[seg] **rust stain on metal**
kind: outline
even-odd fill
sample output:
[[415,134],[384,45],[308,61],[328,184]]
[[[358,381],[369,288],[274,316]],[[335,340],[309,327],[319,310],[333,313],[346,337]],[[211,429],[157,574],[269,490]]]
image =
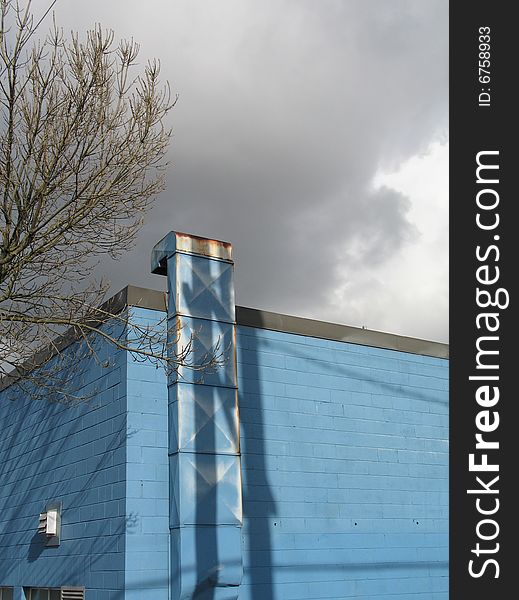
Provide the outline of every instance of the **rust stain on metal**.
[[200,237],[195,235],[178,232],[177,231],[176,236],[177,249],[181,251],[191,252],[205,256],[220,258],[227,260],[232,260],[232,245],[228,242]]

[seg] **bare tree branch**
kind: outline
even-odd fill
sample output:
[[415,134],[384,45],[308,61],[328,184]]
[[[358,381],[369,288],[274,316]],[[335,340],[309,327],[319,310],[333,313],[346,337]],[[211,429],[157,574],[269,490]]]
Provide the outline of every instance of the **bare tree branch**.
[[[114,41],[114,33],[97,25],[82,38],[74,32],[69,39],[54,22],[45,38],[35,32],[55,2],[51,3],[42,18],[35,23],[30,1],[0,0],[0,374],[14,371],[19,380],[39,377],[38,386],[45,388],[63,385],[63,378],[46,362],[60,363],[56,356],[64,354],[53,340],[71,329],[87,354],[95,356],[94,337],[100,338],[139,358],[156,360],[177,371],[179,365],[201,368],[189,361],[190,346],[173,356],[165,340],[166,328],[161,325],[160,332],[147,330],[128,321],[127,313],[115,315],[95,307],[101,306],[107,286],[92,282],[96,259],[107,253],[115,258],[131,246],[153,198],[164,188],[166,153],[172,131],[165,120],[174,103],[169,86],[160,82],[160,62],[151,60],[140,70],[137,65],[139,46],[132,40]],[[127,335],[115,336],[110,332],[115,324],[132,333],[132,344]],[[207,365],[218,362],[217,353],[207,358]]]

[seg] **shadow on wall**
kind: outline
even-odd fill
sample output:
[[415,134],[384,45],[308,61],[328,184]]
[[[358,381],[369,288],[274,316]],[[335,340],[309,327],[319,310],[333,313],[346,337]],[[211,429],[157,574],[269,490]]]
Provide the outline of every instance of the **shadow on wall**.
[[[121,572],[124,567],[120,541],[136,516],[127,517],[119,509],[120,501],[97,491],[103,486],[118,483],[128,435],[119,385],[104,377],[111,371],[98,365],[90,371],[90,381],[83,381],[85,388],[95,389],[96,393],[76,404],[58,404],[43,400],[27,398],[9,399],[4,392],[0,395],[3,438],[0,444],[0,478],[3,487],[0,502],[2,506],[0,545],[0,580],[18,585],[23,582],[14,581],[26,569],[24,577],[42,586],[83,585],[90,580],[90,571],[103,569],[103,559],[108,554],[118,554]],[[38,516],[48,502],[57,499],[63,500],[62,523],[62,545],[46,549],[44,537],[37,533]],[[125,492],[118,490],[122,500]],[[73,369],[69,379],[74,379]],[[119,368],[114,364],[113,372]]]
[[[254,329],[248,327],[247,336],[249,343],[247,349],[248,363],[249,377],[241,379],[239,385],[239,406],[249,406],[255,402],[258,416],[253,425],[240,420],[240,434],[246,450],[241,457],[243,479],[243,510],[245,539],[244,548],[245,582],[251,588],[248,597],[252,600],[280,600],[275,597],[274,586],[273,547],[272,530],[275,526],[276,503],[268,480],[266,458],[266,446],[261,384],[258,365],[261,340]],[[262,490],[261,499],[256,496],[257,490]]]
[[[6,401],[6,420],[10,422],[9,438],[0,443],[0,477],[3,487],[11,489],[8,503],[4,497],[3,532],[0,536],[1,582],[13,580],[23,562],[32,564],[31,578],[41,585],[88,585],[90,571],[102,571],[106,554],[121,553],[121,541],[126,531],[138,520],[138,515],[125,516],[118,514],[92,524],[96,534],[83,540],[79,529],[90,527],[81,511],[91,506],[91,492],[107,474],[108,470],[117,466],[117,455],[123,452],[129,436],[121,398],[117,394],[111,401],[122,405],[116,419],[117,427],[104,437],[102,452],[98,446],[94,453],[95,435],[85,430],[98,425],[97,411],[105,411],[105,403],[93,397],[71,407],[38,400]],[[245,568],[240,600],[275,600],[272,542],[276,506],[267,475],[261,389],[258,370],[258,351],[262,342],[251,328],[247,333],[248,341],[249,377],[240,379],[238,403],[259,409],[253,424],[241,423],[241,435],[246,449],[241,458],[243,478],[243,560]],[[62,524],[65,542],[58,548],[46,549],[43,540],[35,531],[39,514],[47,502],[58,498],[63,500]],[[196,538],[196,565],[198,581],[203,581],[194,597],[198,600],[214,600],[215,590],[207,588],[207,573],[204,569],[209,551],[217,559],[218,541],[205,536]],[[196,521],[215,522],[217,515],[216,496],[202,515],[197,505]],[[217,480],[216,456],[209,463],[209,480]],[[16,560],[6,560],[4,552],[12,552],[13,543],[19,548]],[[79,447],[85,444],[92,444],[90,458],[83,458]],[[69,543],[75,543],[85,557],[71,556]],[[123,600],[122,583],[119,591],[114,589],[109,596],[111,600]],[[208,488],[198,474],[196,484],[201,494]],[[215,447],[216,435],[214,422],[208,439]],[[100,370],[94,378],[100,381],[106,371]],[[102,394],[108,390],[102,385],[98,393]],[[65,458],[70,451],[75,458]],[[121,555],[121,569],[124,569],[124,560]],[[214,392],[213,403],[218,401]],[[256,497],[261,489],[261,498]]]
[[[241,588],[236,589],[236,597],[246,600],[275,600],[273,582],[271,529],[274,525],[275,504],[268,480],[265,456],[266,446],[264,436],[263,413],[256,403],[261,401],[258,367],[258,346],[261,342],[251,329],[249,336],[250,347],[248,351],[250,378],[240,380],[238,388],[238,405],[251,394],[260,415],[249,432],[247,424],[239,423],[240,433],[246,447],[249,433],[252,451],[241,455],[243,513],[242,541],[244,573]],[[222,541],[218,539],[218,527],[203,527],[220,522],[219,502],[233,501],[233,495],[222,498],[217,490],[219,485],[226,487],[226,481],[219,482],[220,473],[218,464],[222,432],[217,430],[217,422],[200,409],[195,412],[195,430],[198,434],[195,439],[196,491],[195,521],[198,525],[195,535],[195,563],[197,586],[192,596],[193,600],[215,600],[218,587],[233,579],[232,572],[237,565],[233,550],[222,547]],[[224,387],[230,383],[225,363],[219,370],[209,370],[205,375],[204,393],[209,403],[206,411],[213,416],[219,409],[218,403],[222,401],[222,388],[210,384],[216,382]],[[206,321],[204,325],[204,339],[217,340],[221,334],[217,322],[221,317],[214,311],[209,314],[214,321]],[[233,407],[229,406],[223,410],[225,424],[220,423],[221,429],[231,433],[235,431]],[[186,297],[192,297],[195,291],[185,282],[181,293]],[[215,297],[224,297],[224,290],[216,288]],[[229,598],[234,597],[233,587],[228,587]],[[215,482],[212,490],[208,491],[208,482]],[[261,503],[256,496],[261,489]],[[221,350],[224,354],[228,350],[224,346]],[[213,286],[218,286],[219,282],[215,281]],[[225,514],[229,507],[224,507]],[[251,368],[257,371],[251,373]]]
[[[448,397],[442,398],[438,398],[438,390],[431,389],[399,383],[392,383],[383,378],[384,371],[380,369],[378,375],[376,375],[377,369],[369,366],[362,366],[358,364],[343,364],[316,359],[312,356],[311,358],[318,364],[323,373],[333,376],[337,376],[346,380],[358,380],[360,371],[363,374],[360,380],[370,387],[369,393],[403,398],[415,401],[417,400],[427,402],[445,405],[449,403]],[[299,358],[303,360],[308,360],[310,356],[298,350],[294,347],[291,352],[293,358]]]
[[29,562],[33,562],[38,559],[41,554],[46,547],[45,542],[45,538],[40,534],[36,532],[31,539],[30,543],[27,557]]

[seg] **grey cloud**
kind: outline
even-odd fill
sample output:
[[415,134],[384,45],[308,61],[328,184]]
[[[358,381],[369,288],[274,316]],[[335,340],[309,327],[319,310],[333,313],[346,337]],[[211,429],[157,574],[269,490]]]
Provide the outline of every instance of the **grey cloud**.
[[[156,203],[136,247],[116,265],[107,262],[103,269],[112,281],[114,290],[129,282],[156,287],[165,283],[147,273],[150,248],[171,228],[233,241],[237,263],[237,296],[240,304],[351,323],[350,315],[331,311],[328,300],[350,267],[352,278],[366,265],[381,265],[420,235],[409,218],[410,199],[388,188],[373,189],[373,177],[380,168],[394,168],[447,131],[447,42],[448,4],[446,0],[320,0],[233,0],[214,2],[194,0],[148,2],[144,14],[141,2],[103,2],[93,0],[86,5],[61,2],[56,10],[58,21],[82,30],[96,20],[115,28],[119,35],[134,35],[142,44],[142,56],[160,56],[164,73],[180,97],[172,116],[174,131],[168,187]],[[446,323],[432,337],[446,338]],[[387,312],[399,310],[388,305]]]

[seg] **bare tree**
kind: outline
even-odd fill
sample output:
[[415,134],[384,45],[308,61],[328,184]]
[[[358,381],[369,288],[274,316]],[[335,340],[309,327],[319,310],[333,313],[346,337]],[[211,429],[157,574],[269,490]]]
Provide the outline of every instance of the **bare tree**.
[[[93,270],[101,254],[116,257],[130,247],[154,196],[164,188],[165,155],[171,132],[164,119],[174,104],[168,86],[159,82],[159,62],[150,62],[136,75],[139,46],[132,40],[114,44],[114,34],[97,26],[82,39],[75,33],[68,40],[55,24],[45,38],[38,38],[40,22],[35,22],[29,1],[0,0],[0,225],[0,374],[15,370],[18,380],[35,379],[35,366],[42,366],[61,349],[55,338],[71,327],[74,337],[81,338],[90,353],[95,353],[89,333],[98,334],[139,357],[168,361],[166,343],[146,328],[138,328],[138,344],[129,345],[126,339],[101,325],[109,320],[124,321],[127,317],[99,307],[106,291],[105,285],[91,283]],[[55,368],[38,369],[37,387],[63,386],[63,379]],[[173,366],[188,362],[188,348],[173,359]]]

